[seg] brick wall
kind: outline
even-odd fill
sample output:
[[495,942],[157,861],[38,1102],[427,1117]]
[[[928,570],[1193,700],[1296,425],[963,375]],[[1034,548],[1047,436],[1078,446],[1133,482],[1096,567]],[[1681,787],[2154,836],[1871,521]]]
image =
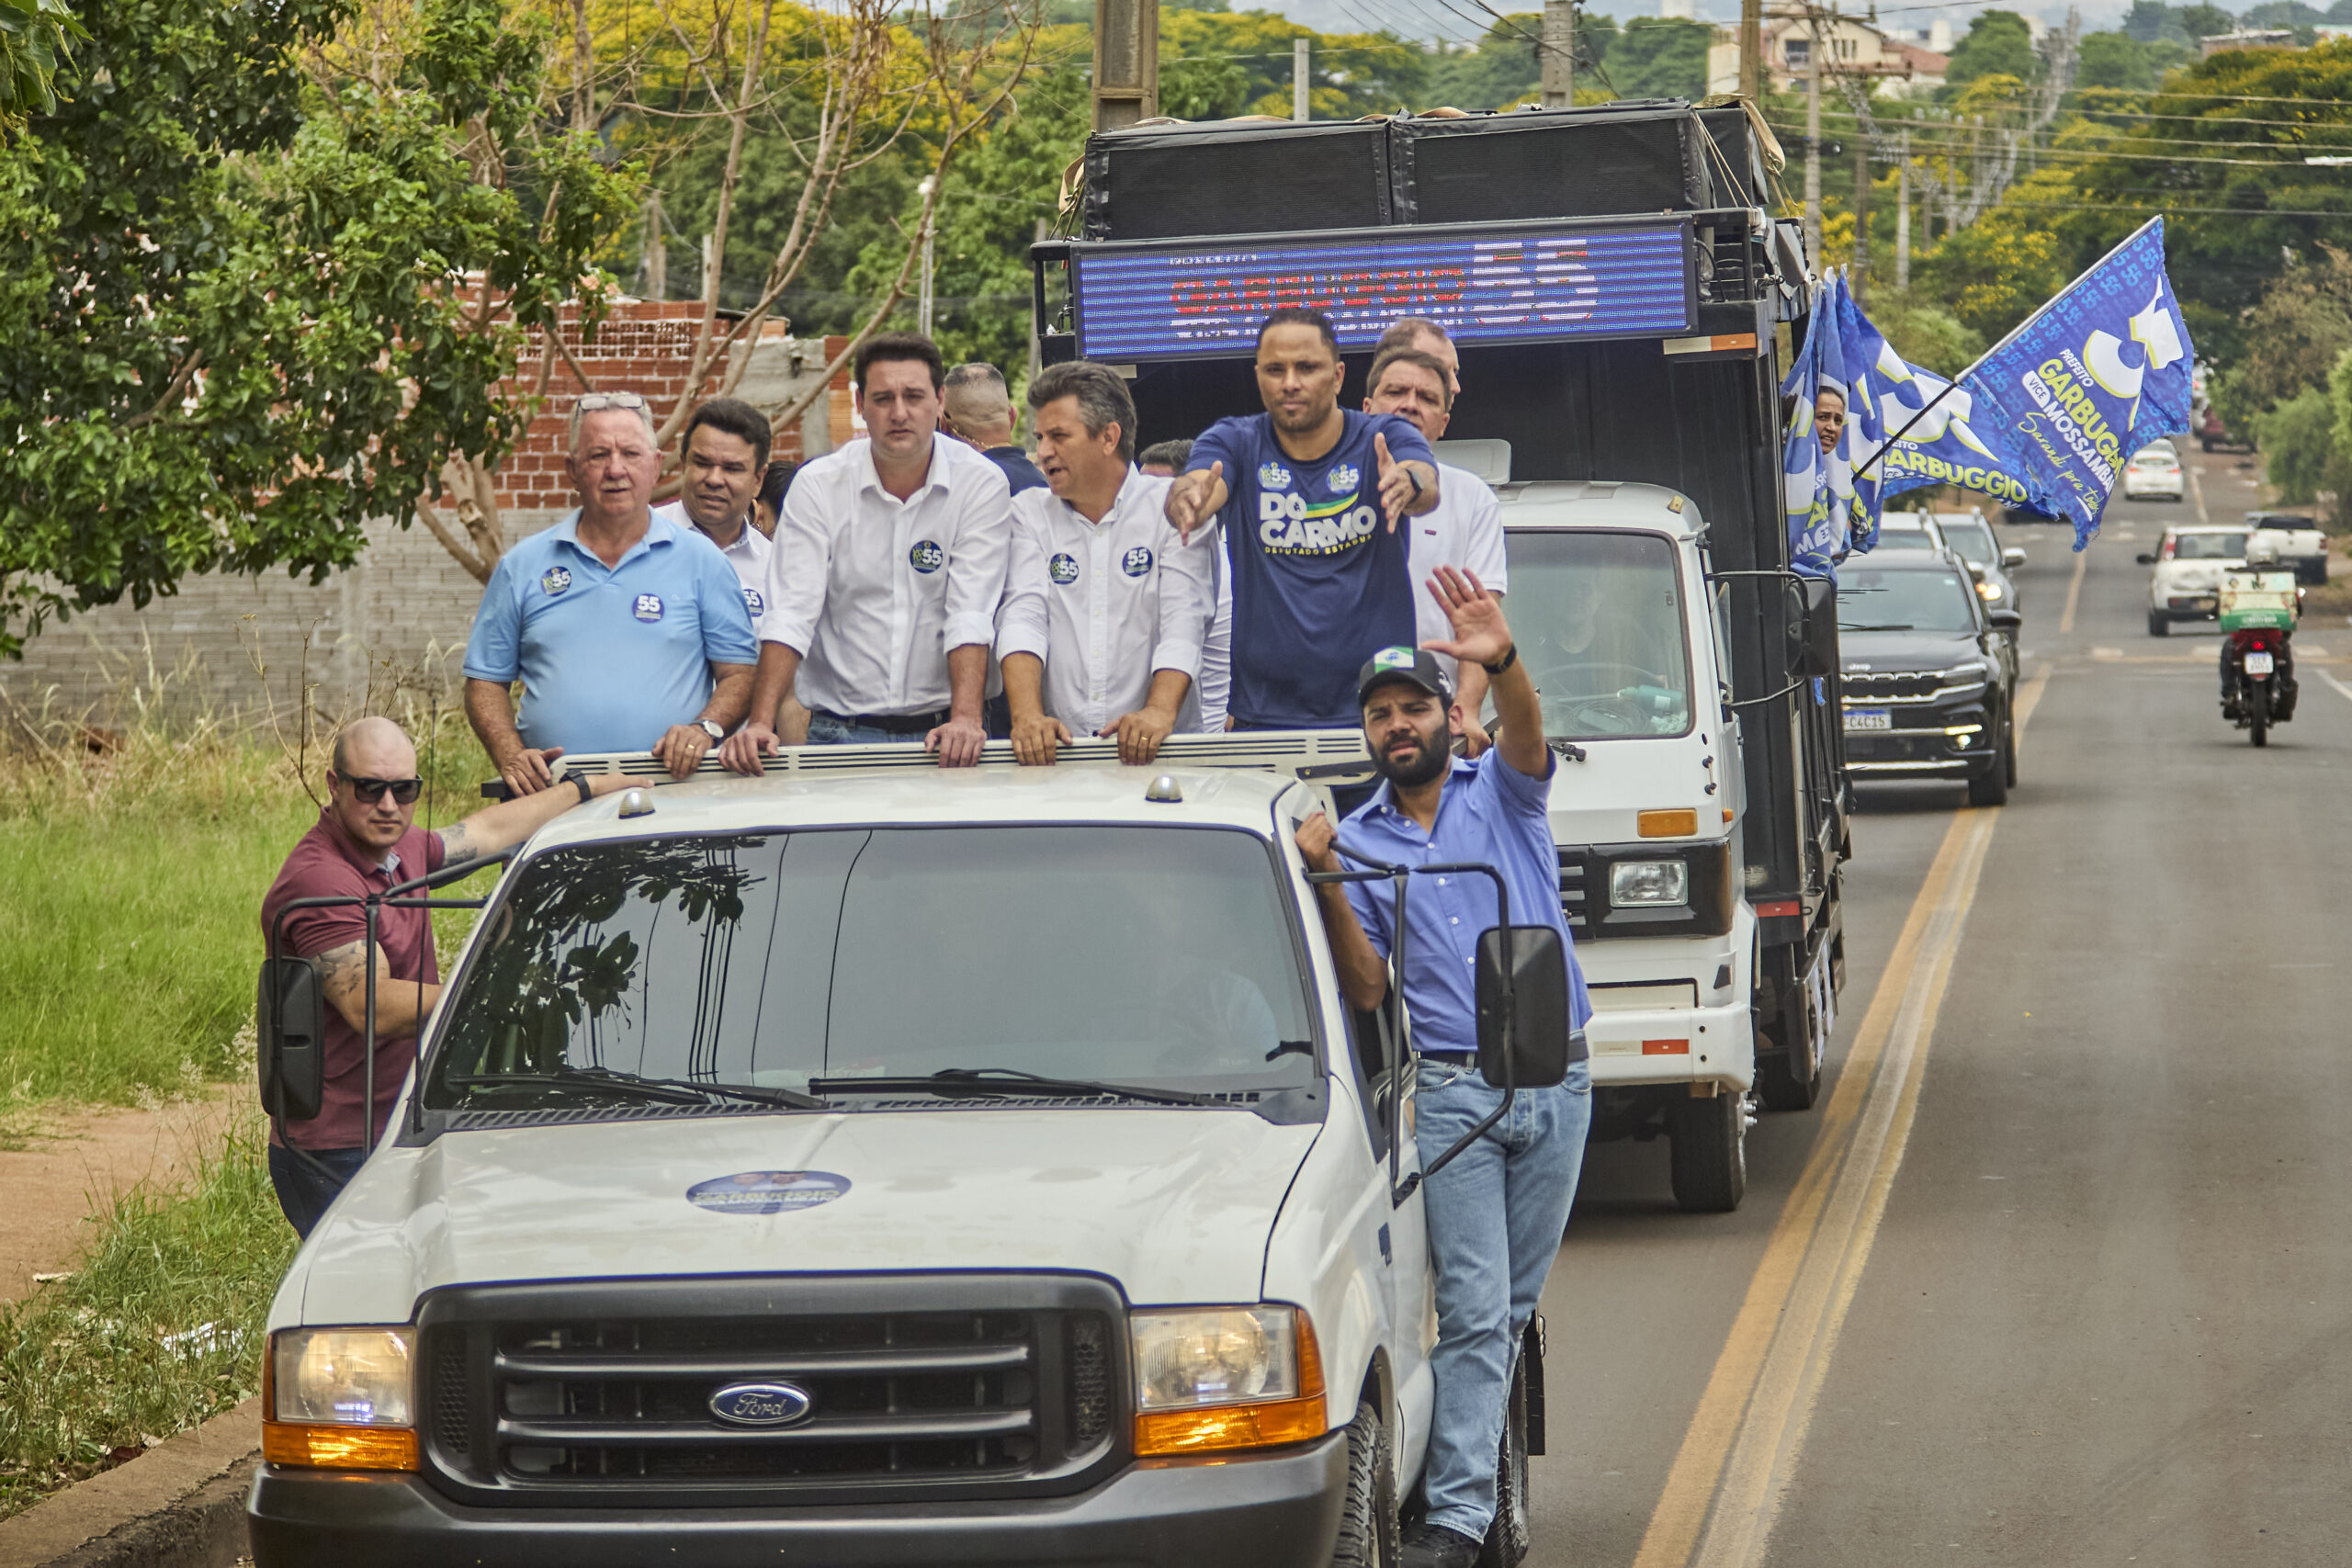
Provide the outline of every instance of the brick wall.
[[[351,712],[396,685],[437,687],[454,698],[460,658],[481,588],[421,525],[401,530],[386,522],[369,527],[370,544],[356,566],[315,587],[279,571],[254,578],[216,575],[187,579],[179,592],[135,611],[127,601],[51,625],[30,641],[22,662],[0,661],[0,726],[15,709],[119,721],[130,704],[158,701],[177,711],[257,716],[266,702],[288,712],[306,685],[327,713]],[[616,305],[592,344],[566,337],[597,390],[639,390],[652,403],[658,424],[684,390],[699,302],[624,300]],[[560,360],[547,407],[500,470],[501,520],[509,545],[550,525],[576,503],[561,465],[566,429],[580,381]],[[755,346],[741,391],[756,404],[777,406],[839,352],[844,340],[795,341],[775,331]],[[850,430],[845,372],[800,424],[777,431],[776,457],[794,460],[829,449]]]

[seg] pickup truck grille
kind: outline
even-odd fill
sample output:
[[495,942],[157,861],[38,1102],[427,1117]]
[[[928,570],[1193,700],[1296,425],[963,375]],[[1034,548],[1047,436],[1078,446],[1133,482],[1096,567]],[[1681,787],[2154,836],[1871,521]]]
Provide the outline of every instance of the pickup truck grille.
[[[1117,1450],[1125,1333],[1117,1293],[1100,1281],[1033,1280],[1032,1301],[1006,1292],[1002,1277],[970,1282],[969,1302],[956,1303],[957,1276],[922,1276],[888,1282],[859,1279],[844,1301],[840,1280],[681,1280],[453,1292],[435,1297],[423,1325],[429,1470],[443,1490],[505,1504],[622,1506],[907,1498],[1011,1488],[1007,1495],[1061,1490]],[[808,1402],[806,1415],[762,1427],[722,1418],[713,1403],[720,1391],[745,1384],[784,1384]]]

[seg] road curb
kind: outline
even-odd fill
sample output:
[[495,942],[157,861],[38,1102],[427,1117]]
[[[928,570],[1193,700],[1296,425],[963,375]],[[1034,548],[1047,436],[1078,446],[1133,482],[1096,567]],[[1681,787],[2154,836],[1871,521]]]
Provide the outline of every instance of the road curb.
[[255,1398],[123,1464],[55,1495],[0,1525],[0,1568],[231,1568],[248,1551],[244,1499],[258,1459],[260,1429],[259,1400]]

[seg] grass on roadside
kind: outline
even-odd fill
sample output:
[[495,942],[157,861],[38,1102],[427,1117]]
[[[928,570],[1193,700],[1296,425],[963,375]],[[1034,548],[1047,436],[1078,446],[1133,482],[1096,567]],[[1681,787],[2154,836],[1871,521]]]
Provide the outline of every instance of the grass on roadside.
[[263,1325],[270,1298],[297,1245],[271,1190],[258,1124],[237,1133],[199,1164],[192,1185],[180,1196],[137,1190],[117,1201],[74,1273],[0,1314],[0,1517],[20,1510],[51,1491],[96,1473],[247,1399],[258,1391]]

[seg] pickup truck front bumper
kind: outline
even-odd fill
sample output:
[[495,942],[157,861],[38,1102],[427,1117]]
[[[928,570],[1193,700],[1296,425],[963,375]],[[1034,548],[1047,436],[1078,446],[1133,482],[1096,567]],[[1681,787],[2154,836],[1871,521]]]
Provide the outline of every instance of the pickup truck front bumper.
[[1254,1568],[1329,1568],[1347,1484],[1347,1436],[1340,1434],[1251,1459],[1132,1464],[1098,1486],[1073,1495],[1005,1502],[881,1505],[860,1509],[485,1509],[455,1505],[416,1476],[261,1468],[248,1505],[256,1568],[331,1563],[336,1568],[408,1568],[435,1562],[515,1568],[634,1568],[651,1563],[687,1563],[702,1568],[815,1562],[832,1568],[962,1568],[966,1565],[1178,1568],[1207,1562],[1250,1563]]

